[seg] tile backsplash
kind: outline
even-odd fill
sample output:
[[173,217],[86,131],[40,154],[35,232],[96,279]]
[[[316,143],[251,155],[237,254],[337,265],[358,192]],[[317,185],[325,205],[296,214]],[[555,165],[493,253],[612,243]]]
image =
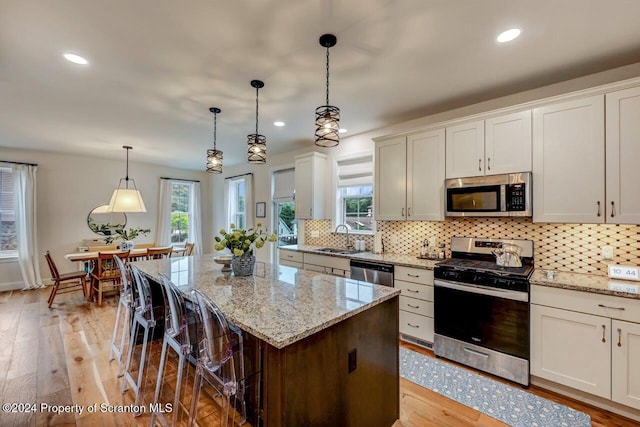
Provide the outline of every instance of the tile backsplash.
[[[465,236],[497,238],[529,239],[534,241],[534,261],[537,268],[571,272],[607,275],[607,263],[626,265],[640,265],[640,225],[580,224],[533,223],[530,218],[459,218],[439,222],[417,221],[377,221],[377,229],[382,233],[386,252],[402,254],[418,254],[422,241],[431,236],[436,236],[438,244],[445,243],[447,256],[449,256],[449,243],[452,236]],[[310,245],[327,246],[344,246],[344,235],[334,235],[330,220],[310,220],[305,222],[305,242]],[[604,245],[614,246],[614,259],[605,261],[601,260],[601,248]],[[367,250],[373,250],[373,236],[355,235],[352,240],[358,239],[365,240]],[[311,238],[311,231],[319,231],[319,237]]]

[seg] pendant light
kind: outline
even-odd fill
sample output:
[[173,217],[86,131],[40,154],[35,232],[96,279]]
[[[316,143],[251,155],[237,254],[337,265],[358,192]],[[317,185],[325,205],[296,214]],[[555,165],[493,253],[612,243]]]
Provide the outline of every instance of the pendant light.
[[223,151],[217,150],[216,143],[217,121],[217,114],[221,113],[220,109],[216,107],[212,107],[208,110],[214,114],[214,149],[207,149],[207,158],[206,171],[210,173],[222,173],[223,159]]
[[250,85],[256,89],[256,127],[255,134],[250,134],[247,136],[248,150],[248,162],[255,164],[266,164],[266,137],[258,133],[258,109],[259,89],[265,86],[261,80],[252,80]]
[[[127,153],[126,158],[126,177],[120,179],[118,187],[114,191],[108,206],[108,212],[147,212],[140,192],[137,188],[134,179],[130,179],[128,174],[129,166],[129,151],[133,148],[130,146],[123,146]],[[132,181],[133,189],[129,188],[129,181]],[[124,179],[126,185],[122,185]]]
[[336,36],[331,34],[325,34],[320,37],[319,41],[320,45],[326,48],[326,101],[325,105],[316,108],[315,117],[315,123],[316,127],[315,136],[315,145],[326,147],[333,147],[339,145],[340,111],[338,107],[329,104],[329,48],[334,46],[337,42]]

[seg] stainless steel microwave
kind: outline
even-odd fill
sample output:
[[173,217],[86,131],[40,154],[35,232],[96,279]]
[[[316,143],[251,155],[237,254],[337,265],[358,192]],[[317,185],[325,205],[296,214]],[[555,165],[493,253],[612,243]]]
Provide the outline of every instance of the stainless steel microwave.
[[449,179],[445,180],[445,216],[492,217],[532,217],[531,197],[532,177],[531,172],[519,173],[462,178]]

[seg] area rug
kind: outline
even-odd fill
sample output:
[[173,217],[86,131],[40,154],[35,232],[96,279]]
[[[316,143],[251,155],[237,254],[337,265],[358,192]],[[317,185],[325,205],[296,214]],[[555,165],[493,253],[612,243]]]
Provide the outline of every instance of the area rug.
[[400,376],[406,379],[515,427],[557,427],[561,426],[572,427],[591,426],[591,419],[587,414],[540,397],[520,389],[501,383],[448,363],[418,353],[404,348],[400,348]]

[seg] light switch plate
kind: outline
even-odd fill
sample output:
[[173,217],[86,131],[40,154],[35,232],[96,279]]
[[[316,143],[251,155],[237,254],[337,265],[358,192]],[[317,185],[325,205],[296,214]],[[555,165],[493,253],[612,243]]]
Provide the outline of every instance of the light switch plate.
[[319,236],[319,231],[317,230],[313,230],[310,232],[310,236],[313,238],[318,238]]
[[608,274],[610,278],[620,279],[627,280],[640,281],[640,267],[625,266],[617,265],[608,265]]

